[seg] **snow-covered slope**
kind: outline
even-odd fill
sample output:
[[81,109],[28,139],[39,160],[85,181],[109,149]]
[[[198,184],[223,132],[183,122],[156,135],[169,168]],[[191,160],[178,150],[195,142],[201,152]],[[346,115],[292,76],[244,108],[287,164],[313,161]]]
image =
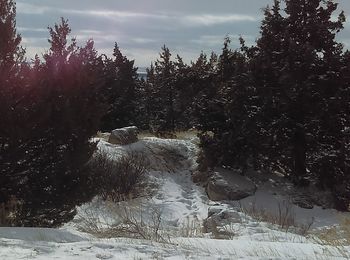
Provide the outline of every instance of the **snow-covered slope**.
[[[239,209],[243,205],[249,207],[253,202],[273,211],[278,202],[286,198],[272,194],[269,187],[263,186],[258,190],[255,196],[243,200],[240,205],[236,203],[219,203],[210,201],[203,188],[194,184],[191,179],[191,171],[195,169],[197,151],[196,138],[190,138],[185,140],[163,139],[148,137],[130,145],[125,146],[111,145],[100,139],[99,149],[106,152],[116,159],[129,151],[142,153],[149,162],[148,182],[153,191],[149,195],[118,204],[106,203],[97,198],[78,208],[78,214],[73,221],[58,229],[20,228],[0,228],[0,259],[8,260],[21,259],[126,259],[348,259],[350,255],[350,247],[321,245],[311,236],[307,237],[280,230],[275,226],[255,220]],[[104,238],[81,232],[81,228],[89,224],[97,228],[105,229],[113,227],[122,221],[123,214],[135,220],[142,219],[143,223],[151,225],[156,220],[159,225],[158,234],[162,239],[155,237],[148,239],[135,239],[130,236],[115,238]],[[220,228],[226,229],[228,235],[226,240],[215,239],[215,232],[207,233],[203,232],[202,226],[208,215],[208,209],[229,210],[235,217]],[[300,221],[314,217],[318,228],[336,223],[339,213],[331,210],[323,210],[319,208],[308,210],[294,207],[295,218]]]

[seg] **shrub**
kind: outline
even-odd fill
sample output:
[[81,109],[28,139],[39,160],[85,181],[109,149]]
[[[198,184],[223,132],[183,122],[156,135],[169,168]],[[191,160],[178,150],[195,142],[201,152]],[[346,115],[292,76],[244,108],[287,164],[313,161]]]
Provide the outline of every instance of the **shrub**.
[[158,208],[151,206],[146,207],[141,204],[133,207],[129,204],[125,204],[125,202],[114,203],[108,202],[107,207],[110,215],[101,218],[100,214],[94,210],[85,210],[83,214],[79,215],[79,220],[78,229],[84,232],[90,233],[97,237],[105,238],[124,237],[149,240],[159,242],[170,242],[170,240],[168,232],[162,228],[162,213]]
[[106,153],[100,151],[94,155],[93,159],[89,162],[89,169],[91,173],[91,185],[96,194],[98,194],[105,200],[119,201],[130,196],[136,196],[141,183],[146,171],[146,162],[144,157],[139,154],[130,152],[118,159],[113,159]]

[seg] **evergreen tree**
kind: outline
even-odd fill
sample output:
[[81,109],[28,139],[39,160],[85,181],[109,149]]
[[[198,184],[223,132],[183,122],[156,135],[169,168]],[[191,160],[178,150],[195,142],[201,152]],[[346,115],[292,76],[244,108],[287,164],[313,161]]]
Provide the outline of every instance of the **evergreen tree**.
[[136,116],[137,108],[139,105],[139,99],[140,97],[138,93],[139,89],[139,83],[137,73],[137,67],[134,67],[134,60],[128,60],[127,57],[122,54],[117,44],[115,44],[114,52],[113,53],[114,59],[106,59],[105,64],[105,72],[106,86],[104,87],[103,94],[105,98],[105,102],[109,108],[107,114],[103,117],[101,129],[107,131],[109,131],[118,128],[136,124]]
[[195,122],[192,111],[193,107],[193,99],[196,94],[196,90],[194,87],[194,82],[193,73],[191,73],[191,67],[183,62],[183,60],[178,54],[174,62],[174,76],[175,102],[174,100],[175,127],[178,129],[188,129],[194,126]]
[[[202,135],[202,146],[207,152],[207,159],[214,156],[215,158],[210,158],[211,162],[221,165],[240,168],[243,173],[246,169],[248,160],[254,156],[257,137],[255,124],[256,122],[256,112],[255,89],[252,84],[247,53],[238,50],[232,51],[229,46],[230,42],[230,38],[225,38],[223,49],[219,57],[212,84],[211,91],[206,94],[202,100],[205,104],[204,109],[200,113],[201,130],[207,131],[211,131],[214,135]],[[209,62],[208,72],[212,67]],[[242,50],[245,45],[242,39]]]
[[149,71],[150,76],[149,83],[150,93],[152,93],[153,102],[155,103],[150,116],[150,128],[156,132],[171,131],[175,130],[175,105],[176,91],[174,81],[174,71],[175,67],[173,62],[171,59],[171,54],[169,49],[164,45],[160,54],[160,58],[155,62],[153,75],[150,74],[151,71]]
[[[22,79],[26,70],[24,64],[24,50],[20,47],[21,37],[16,31],[16,10],[15,3],[11,0],[2,0],[0,3],[0,91],[0,121],[1,125],[0,130],[0,203],[5,202],[12,196],[17,196],[20,191],[20,183],[22,174],[17,171],[21,162],[19,160],[18,151],[23,144],[23,127],[25,127],[27,120],[27,107],[23,99],[27,95],[25,83]],[[17,120],[22,123],[19,124]]]
[[344,79],[341,74],[343,54],[342,45],[336,42],[335,35],[342,29],[345,17],[342,11],[339,16],[337,21],[330,19],[337,8],[337,4],[331,1],[309,0],[291,1],[285,0],[284,16],[280,8],[280,1],[276,0],[274,6],[265,10],[265,18],[262,24],[260,37],[255,48],[253,70],[254,80],[262,106],[260,117],[262,137],[260,151],[265,157],[265,163],[278,169],[284,169],[285,173],[290,173],[293,180],[298,184],[306,184],[305,178],[309,177],[308,170],[317,178],[322,186],[333,189],[336,197],[335,185],[345,179],[346,171],[344,154],[344,129],[350,124],[343,112],[348,100],[343,83]]
[[[54,28],[48,28],[51,36],[49,40],[51,47],[49,52],[45,54],[43,63],[36,57],[33,67],[25,76],[26,88],[30,90],[22,102],[26,106],[24,115],[18,112],[20,116],[12,117],[13,125],[9,125],[9,129],[17,134],[17,148],[7,157],[17,160],[8,165],[14,175],[21,179],[11,179],[11,184],[17,184],[16,197],[22,201],[19,224],[23,225],[56,226],[74,216],[74,210],[76,205],[85,201],[93,195],[89,190],[89,176],[85,166],[95,149],[96,144],[90,142],[90,138],[96,133],[101,113],[97,94],[102,78],[99,72],[98,64],[101,64],[91,40],[83,47],[78,47],[74,39],[68,45],[68,37],[70,29],[66,20],[62,19],[60,24],[56,24]],[[20,132],[16,132],[15,124],[24,128]]]

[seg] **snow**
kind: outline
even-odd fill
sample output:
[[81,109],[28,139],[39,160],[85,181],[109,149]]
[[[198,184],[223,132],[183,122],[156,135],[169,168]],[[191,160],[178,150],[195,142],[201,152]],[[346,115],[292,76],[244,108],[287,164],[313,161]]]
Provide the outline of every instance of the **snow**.
[[61,229],[37,228],[30,228],[8,227],[0,227],[0,233],[1,238],[10,239],[20,239],[28,241],[43,241],[61,243],[76,242],[80,242],[88,239],[75,234],[69,231]]
[[0,254],[1,259],[36,259],[40,260],[53,259],[82,259],[86,260],[91,259],[315,259],[347,259],[343,256],[350,247],[341,249],[332,247],[300,242],[256,241],[244,238],[229,240],[222,240],[198,238],[179,238],[174,240],[172,244],[167,244],[141,240],[119,238],[117,239],[92,239],[88,241],[84,241],[72,243],[58,243],[46,241],[15,240],[3,239],[0,240],[1,249]]
[[[100,139],[94,139],[99,141],[98,148],[113,158],[118,159],[129,151],[143,153],[149,162],[149,182],[155,185],[154,193],[116,205],[102,201],[98,198],[78,208],[78,214],[71,222],[58,229],[28,228],[0,228],[0,258],[5,260],[26,259],[44,260],[49,259],[85,260],[94,259],[238,259],[350,259],[350,247],[341,246],[334,247],[320,244],[311,236],[307,237],[293,233],[280,230],[271,224],[261,222],[255,220],[239,210],[239,207],[257,205],[270,213],[275,213],[278,209],[278,205],[288,200],[279,189],[278,185],[272,185],[273,181],[259,186],[256,194],[236,203],[226,201],[221,203],[210,201],[203,188],[193,183],[191,179],[191,171],[196,168],[197,144],[198,140],[194,137],[182,140],[147,137],[133,144],[124,146],[112,145]],[[167,236],[165,240],[161,242],[154,240],[137,239],[128,237],[110,238],[100,238],[91,234],[82,232],[80,228],[85,217],[93,220],[93,225],[98,225],[102,228],[108,228],[121,222],[119,213],[124,206],[134,218],[141,218],[146,223],[152,223],[154,214],[159,212],[161,219],[161,228]],[[199,226],[208,216],[208,208],[214,208],[218,211],[223,210],[230,210],[238,215],[241,221],[231,222],[225,228],[231,232],[231,238],[224,240],[215,239],[215,235],[201,232]],[[292,206],[293,214],[298,222],[307,222],[314,217],[314,228],[327,227],[339,223],[340,213],[334,210],[324,209],[317,207],[310,209],[303,209],[297,206]]]

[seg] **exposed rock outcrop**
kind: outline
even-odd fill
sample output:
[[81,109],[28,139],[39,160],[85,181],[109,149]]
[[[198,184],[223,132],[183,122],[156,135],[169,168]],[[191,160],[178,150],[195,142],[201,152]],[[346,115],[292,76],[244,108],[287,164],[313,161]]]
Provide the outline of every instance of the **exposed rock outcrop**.
[[206,188],[209,199],[214,201],[229,200],[240,200],[246,197],[253,195],[257,189],[256,185],[247,178],[238,174],[236,172],[220,168],[216,168],[212,174],[210,178]]
[[138,128],[135,126],[129,126],[131,127],[126,127],[118,129],[116,129],[112,131],[110,136],[109,137],[108,142],[112,144],[125,145],[133,143],[138,141]]

